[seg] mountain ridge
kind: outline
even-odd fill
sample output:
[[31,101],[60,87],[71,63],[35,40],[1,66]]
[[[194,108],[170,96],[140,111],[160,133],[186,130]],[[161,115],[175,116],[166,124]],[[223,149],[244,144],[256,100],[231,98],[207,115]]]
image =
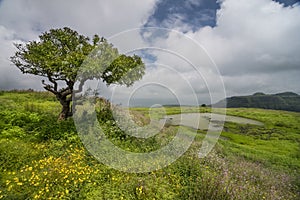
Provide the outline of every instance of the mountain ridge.
[[249,108],[258,108],[269,109],[280,110],[293,111],[300,112],[300,95],[297,94],[293,92],[284,92],[273,94],[266,94],[261,92],[257,92],[251,95],[243,96],[235,96],[229,97],[220,101],[213,105],[215,107],[224,107],[225,104],[227,108],[236,108],[240,107]]

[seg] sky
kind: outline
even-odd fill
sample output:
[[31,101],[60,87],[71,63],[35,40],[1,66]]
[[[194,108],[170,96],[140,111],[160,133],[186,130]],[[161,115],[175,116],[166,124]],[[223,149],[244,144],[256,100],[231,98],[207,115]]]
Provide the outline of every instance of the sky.
[[299,37],[300,27],[300,2],[296,0],[217,0],[127,0],[92,0],[88,1],[70,0],[61,1],[57,0],[48,1],[32,0],[0,0],[0,90],[27,89],[43,90],[40,77],[29,75],[23,75],[9,60],[16,50],[12,43],[22,43],[38,39],[38,35],[52,28],[61,28],[67,26],[85,35],[90,36],[97,34],[105,37],[117,47],[121,53],[135,53],[141,56],[146,64],[146,75],[131,88],[115,86],[108,87],[99,83],[99,93],[117,103],[146,106],[157,104],[210,104],[228,96],[252,94],[256,92],[275,93],[290,91],[300,94],[299,80],[300,74],[300,41]]

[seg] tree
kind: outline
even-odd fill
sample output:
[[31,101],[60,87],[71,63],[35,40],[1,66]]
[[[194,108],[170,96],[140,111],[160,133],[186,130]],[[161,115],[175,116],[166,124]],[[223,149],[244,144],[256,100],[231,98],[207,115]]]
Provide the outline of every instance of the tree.
[[[54,94],[62,106],[62,110],[59,116],[62,120],[72,116],[71,104],[74,93],[81,92],[84,84],[87,80],[100,79],[108,85],[113,84],[119,84],[129,86],[133,84],[137,80],[141,79],[144,74],[145,66],[140,57],[136,55],[132,56],[120,55],[116,49],[104,39],[95,34],[91,42],[89,38],[79,34],[70,28],[65,27],[61,29],[53,29],[40,35],[38,41],[31,41],[26,44],[15,44],[17,50],[11,60],[24,74],[26,73],[45,77],[49,81],[42,80],[45,89]],[[78,90],[74,90],[74,86],[77,80],[79,83]],[[80,73],[80,77],[76,76]]]

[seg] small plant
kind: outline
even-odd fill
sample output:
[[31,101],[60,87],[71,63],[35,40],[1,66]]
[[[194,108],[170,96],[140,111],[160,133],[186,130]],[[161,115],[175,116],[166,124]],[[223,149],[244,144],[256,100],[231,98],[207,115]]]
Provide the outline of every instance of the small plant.
[[66,199],[70,197],[76,197],[80,191],[80,188],[87,183],[91,183],[91,176],[99,172],[86,164],[85,155],[85,150],[76,148],[67,151],[66,154],[60,157],[56,157],[50,156],[41,160],[33,161],[30,165],[26,165],[17,171],[8,172],[8,177],[5,182],[6,190],[2,195],[6,198],[29,199]]

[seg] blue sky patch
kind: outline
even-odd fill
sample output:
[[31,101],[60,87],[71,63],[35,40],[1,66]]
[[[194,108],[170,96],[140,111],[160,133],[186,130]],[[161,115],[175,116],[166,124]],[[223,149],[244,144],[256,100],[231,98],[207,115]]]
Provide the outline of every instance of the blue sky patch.
[[295,4],[296,3],[300,3],[300,1],[298,0],[272,0],[276,2],[283,3],[285,7],[286,6],[291,6]]
[[184,1],[180,0],[161,0],[156,4],[156,8],[154,12],[148,19],[144,27],[155,27],[172,28],[173,23],[181,23],[188,27],[194,31],[195,31],[202,27],[206,26],[210,26],[214,27],[216,24],[216,11],[220,6],[216,1],[208,0],[188,0]]

